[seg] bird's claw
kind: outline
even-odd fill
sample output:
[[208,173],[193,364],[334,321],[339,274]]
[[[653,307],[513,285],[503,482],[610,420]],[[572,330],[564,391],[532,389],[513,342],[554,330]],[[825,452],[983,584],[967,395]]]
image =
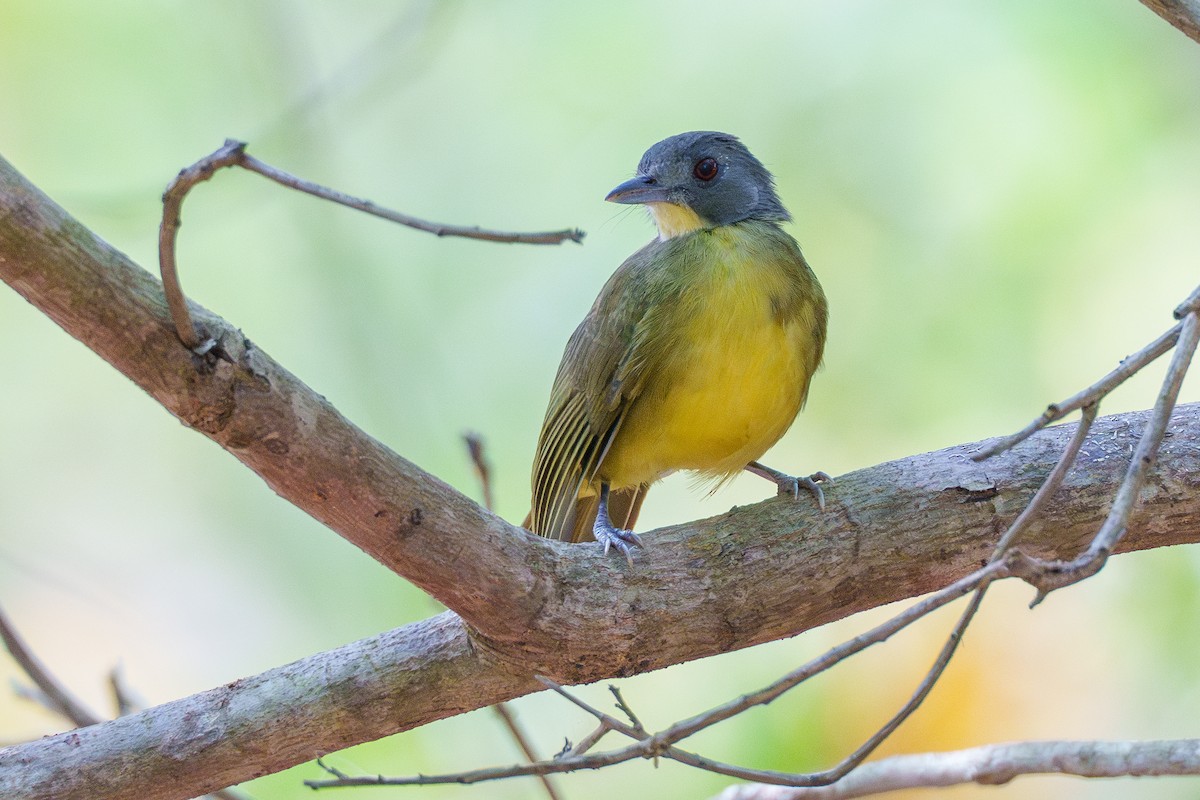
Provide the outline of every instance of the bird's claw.
[[797,479],[797,486],[793,496],[798,498],[799,490],[799,486],[802,486],[810,492],[814,498],[820,510],[824,511],[826,506],[824,493],[820,483],[831,483],[833,478],[823,471],[818,471],[809,476]]
[[633,565],[632,551],[634,546],[645,549],[639,536],[631,530],[620,529],[610,525],[598,525],[593,528],[594,539],[603,545],[603,552],[606,557],[612,547],[623,554],[629,566]]
[[789,495],[794,499],[798,499],[802,487],[812,495],[820,510],[825,510],[825,498],[821,483],[829,483],[833,481],[832,477],[823,471],[818,471],[807,477],[788,475],[780,472],[775,478],[779,495]]

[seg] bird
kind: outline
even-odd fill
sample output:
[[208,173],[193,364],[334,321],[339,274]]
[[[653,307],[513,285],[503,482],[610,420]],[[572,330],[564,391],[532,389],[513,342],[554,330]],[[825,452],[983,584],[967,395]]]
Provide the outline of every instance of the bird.
[[716,131],[691,131],[666,138],[650,147],[640,160],[635,176],[615,187],[605,198],[608,202],[645,205],[656,226],[657,237],[626,260],[606,282],[588,313],[568,340],[553,383],[532,469],[532,507],[524,526],[535,534],[569,542],[595,541],[621,552],[632,567],[632,548],[645,547],[633,527],[649,486],[672,472],[691,471],[715,488],[746,470],[775,482],[780,493],[797,497],[804,486],[823,509],[825,473],[796,478],[757,461],[786,432],[805,403],[811,379],[822,362],[828,315],[826,296],[795,239],[780,227],[792,218],[778,197],[773,176],[736,136]]

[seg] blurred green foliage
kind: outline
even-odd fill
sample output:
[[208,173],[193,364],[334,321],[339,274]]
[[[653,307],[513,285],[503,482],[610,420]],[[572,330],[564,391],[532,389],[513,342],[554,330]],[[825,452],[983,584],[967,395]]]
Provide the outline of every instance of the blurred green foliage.
[[[152,270],[161,190],[176,171],[234,136],[277,167],[433,220],[525,230],[578,226],[589,232],[584,246],[531,247],[434,238],[290,193],[249,174],[223,173],[188,199],[180,241],[181,272],[189,295],[224,316],[372,434],[443,479],[477,496],[460,434],[481,431],[495,469],[499,513],[519,521],[527,509],[529,464],[551,379],[564,342],[611,270],[652,234],[641,214],[601,202],[653,141],[689,128],[736,132],[775,172],[799,239],[832,301],[830,344],[805,414],[767,461],[795,471],[841,471],[1014,429],[1168,327],[1170,310],[1196,284],[1200,229],[1200,49],[1134,0],[857,2],[356,3],[7,1],[0,5],[0,152],[69,211]],[[147,701],[160,702],[429,615],[436,604],[281,500],[232,459],[174,419],[10,291],[0,289],[0,600],[40,654],[93,705],[103,704],[102,675],[118,660]],[[1010,738],[1195,736],[1200,561],[1191,549],[1120,557],[1100,576],[1028,614],[1022,587],[998,586],[941,689],[888,746],[889,752],[966,746]],[[907,695],[950,622],[942,616],[776,704],[698,737],[693,747],[713,756],[776,769],[820,768],[853,747]],[[623,681],[625,696],[653,727],[758,686],[867,624],[861,617],[799,638]],[[518,758],[500,726],[486,709],[332,757],[341,769],[397,774],[459,770]],[[668,764],[639,764],[563,779],[570,797],[706,797],[728,781]],[[713,513],[766,496],[755,478],[704,498],[677,477],[650,493],[645,528]],[[589,727],[559,700],[537,695],[516,706],[546,754]],[[1006,797],[1126,797],[1130,784],[1024,779]],[[0,742],[52,732],[59,721],[0,692]],[[531,797],[535,787],[515,782],[474,789],[370,790],[370,797]],[[306,797],[311,764],[247,786],[256,799]],[[1149,406],[1158,374],[1134,381],[1103,408],[1106,413]],[[1141,798],[1194,797],[1195,782],[1138,783]],[[993,797],[997,791],[966,787],[938,797]],[[581,689],[596,704],[609,702],[600,686]]]

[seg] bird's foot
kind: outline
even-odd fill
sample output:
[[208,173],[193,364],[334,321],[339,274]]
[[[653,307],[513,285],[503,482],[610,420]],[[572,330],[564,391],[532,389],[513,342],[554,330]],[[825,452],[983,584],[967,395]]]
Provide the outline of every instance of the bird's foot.
[[775,483],[778,489],[778,495],[789,495],[795,499],[799,498],[801,486],[812,495],[820,510],[825,510],[825,498],[821,483],[832,483],[832,477],[823,471],[818,471],[807,477],[790,475],[757,462],[752,462],[745,468],[751,472]]
[[634,546],[645,549],[641,539],[631,530],[621,529],[614,526],[606,519],[601,520],[599,516],[593,528],[593,535],[597,542],[602,543],[604,555],[608,555],[610,549],[614,548],[623,554],[629,566],[633,566],[632,551]]

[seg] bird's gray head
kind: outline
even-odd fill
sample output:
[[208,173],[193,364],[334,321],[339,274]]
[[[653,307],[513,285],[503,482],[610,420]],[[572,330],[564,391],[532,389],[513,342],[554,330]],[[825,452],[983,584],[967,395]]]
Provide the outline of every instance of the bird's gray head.
[[647,205],[655,219],[661,238],[666,239],[695,230],[728,225],[749,219],[779,222],[789,220],[790,216],[775,193],[773,177],[756,157],[733,135],[718,132],[698,131],[679,134],[660,141],[647,150],[639,163],[637,176],[612,190],[605,200],[618,203]]

